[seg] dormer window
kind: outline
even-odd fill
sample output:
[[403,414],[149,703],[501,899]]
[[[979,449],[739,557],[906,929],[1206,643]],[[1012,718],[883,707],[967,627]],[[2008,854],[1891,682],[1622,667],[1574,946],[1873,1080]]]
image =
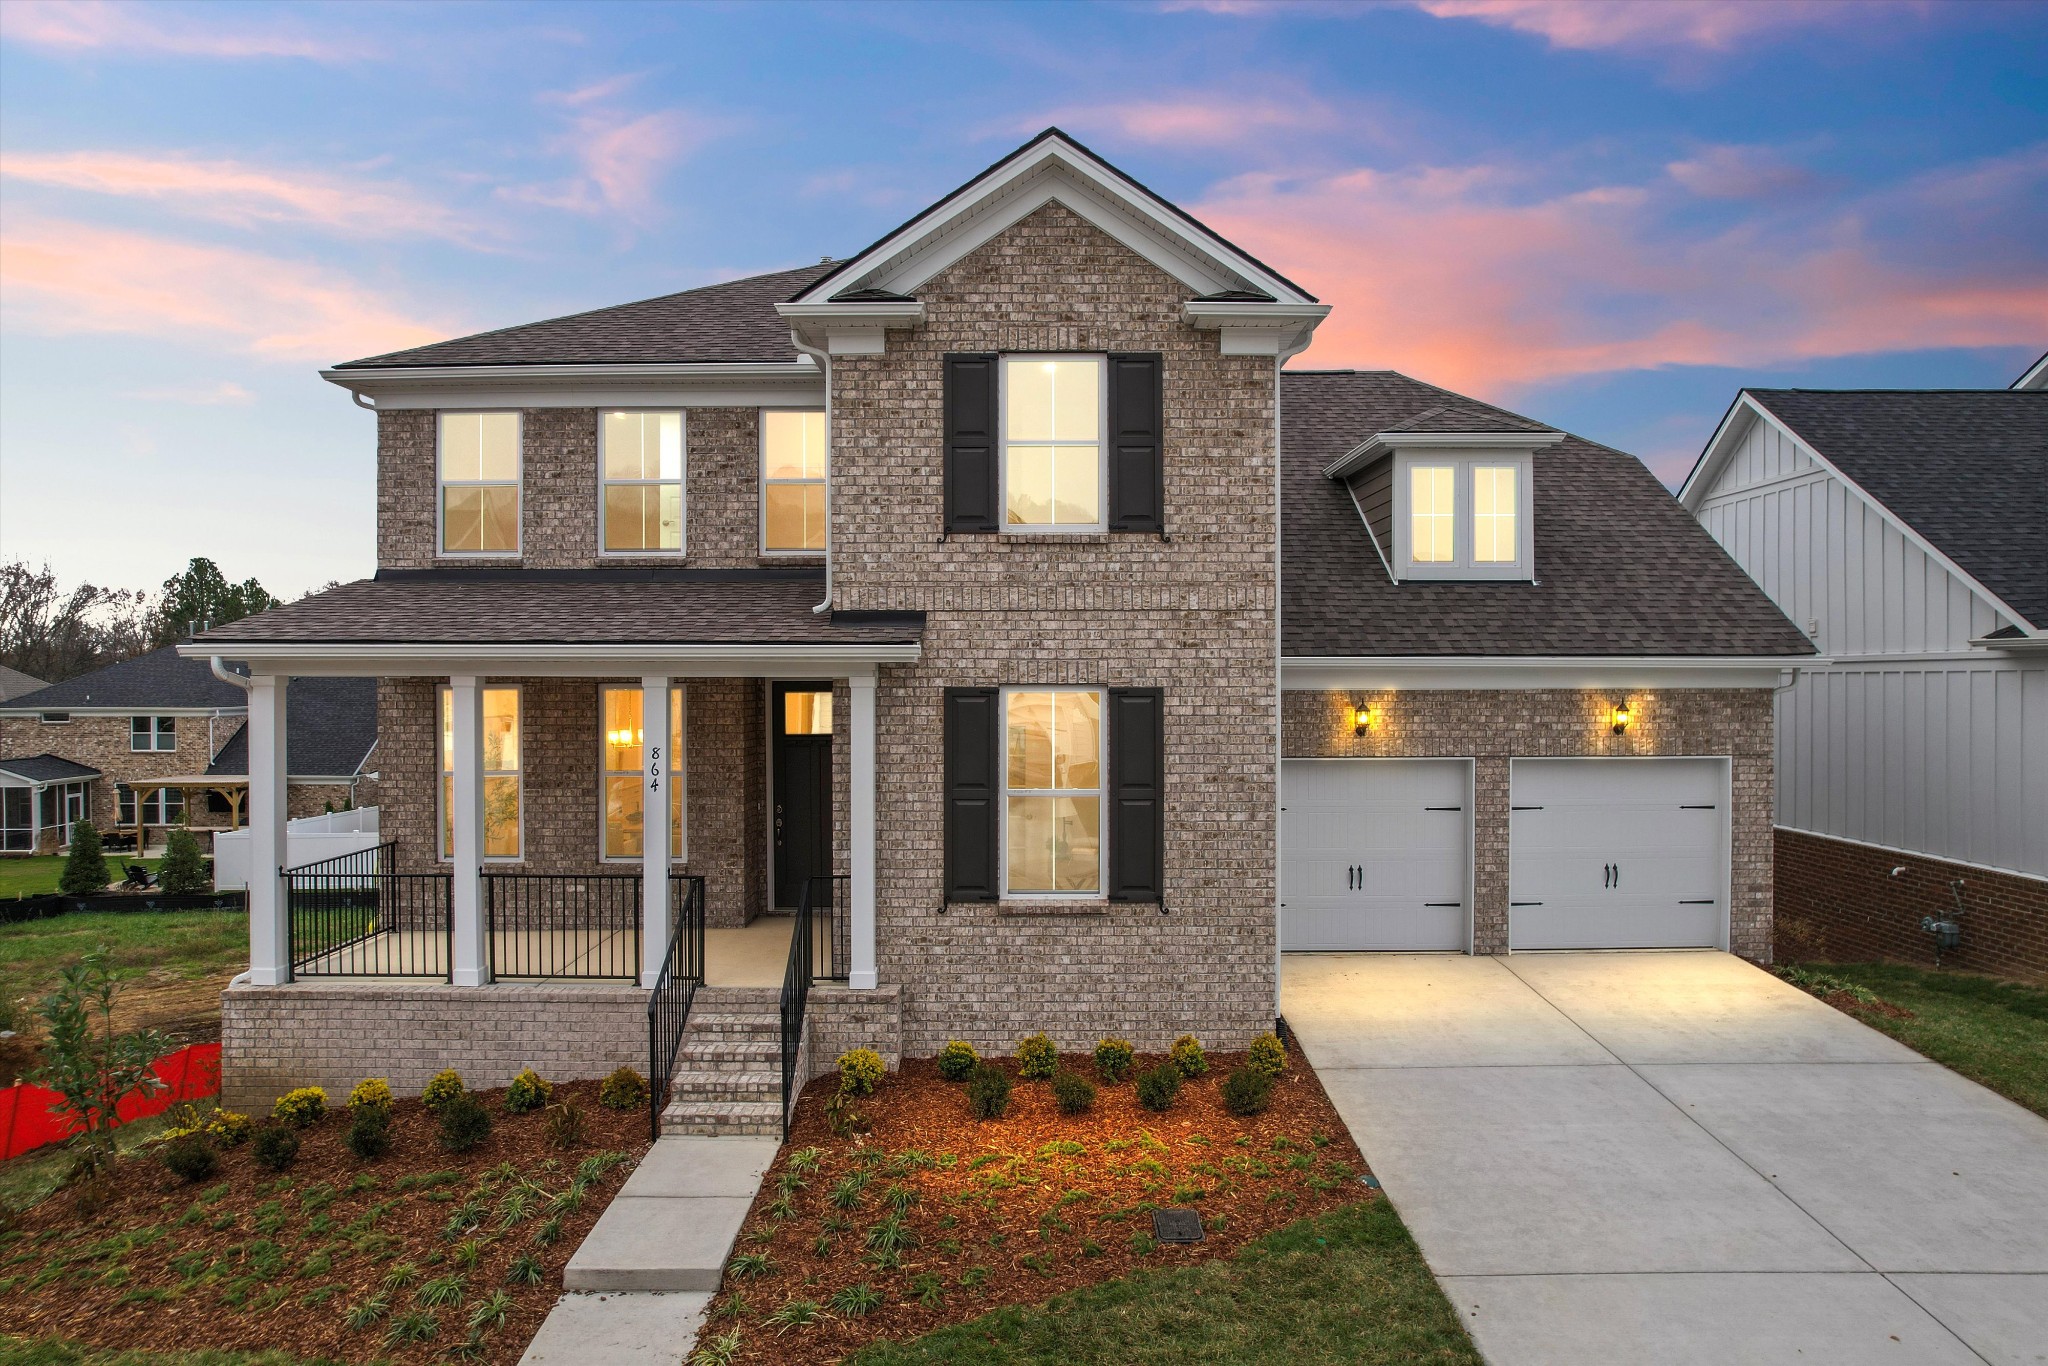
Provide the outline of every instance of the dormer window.
[[1441,451],[1395,453],[1393,569],[1397,578],[1531,578],[1533,564],[1530,508],[1531,456],[1525,452],[1492,451],[1453,458]]

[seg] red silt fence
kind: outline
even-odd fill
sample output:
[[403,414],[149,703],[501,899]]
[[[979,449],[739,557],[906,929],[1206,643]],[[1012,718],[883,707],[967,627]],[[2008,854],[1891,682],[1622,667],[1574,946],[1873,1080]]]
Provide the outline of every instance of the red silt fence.
[[[159,1114],[174,1104],[218,1094],[220,1074],[220,1047],[219,1043],[189,1045],[157,1059],[151,1069],[163,1086],[154,1090],[137,1089],[119,1100],[116,1110],[123,1124]],[[19,1084],[0,1091],[0,1161],[72,1136],[81,1126],[63,1110],[61,1093],[34,1084]]]

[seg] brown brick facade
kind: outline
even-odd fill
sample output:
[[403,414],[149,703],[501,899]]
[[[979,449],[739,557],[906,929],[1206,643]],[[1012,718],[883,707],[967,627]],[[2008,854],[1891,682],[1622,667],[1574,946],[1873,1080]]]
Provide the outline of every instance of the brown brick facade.
[[[1653,692],[1630,689],[1633,720],[1625,734],[1615,736],[1607,722],[1611,692],[1573,690],[1286,692],[1282,704],[1283,749],[1287,757],[1473,758],[1475,772],[1473,898],[1475,951],[1499,954],[1507,950],[1509,760],[1516,757],[1646,756],[1730,757],[1733,770],[1731,950],[1747,958],[1769,963],[1772,951],[1773,716],[1770,691],[1763,689],[1676,689]],[[1367,702],[1376,720],[1364,737],[1355,736],[1351,708]]]
[[[1935,957],[1933,936],[1919,928],[1922,917],[1957,918],[1962,937],[1958,947],[1941,952],[1942,965],[2048,983],[2048,880],[1933,859],[1924,856],[1784,829],[1775,831],[1777,880],[1776,951],[1781,960],[1843,962],[1885,960],[1931,965]],[[1959,916],[1949,883],[1960,879],[1963,909]]]

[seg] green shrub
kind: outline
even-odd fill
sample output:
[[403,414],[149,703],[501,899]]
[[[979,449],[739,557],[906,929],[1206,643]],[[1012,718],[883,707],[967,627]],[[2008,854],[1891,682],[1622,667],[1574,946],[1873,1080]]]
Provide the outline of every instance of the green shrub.
[[600,1087],[599,1101],[606,1108],[617,1110],[630,1110],[647,1104],[649,1092],[648,1081],[629,1066],[622,1066],[605,1078]]
[[941,1077],[950,1082],[960,1082],[965,1080],[980,1060],[978,1053],[970,1044],[959,1040],[948,1041],[937,1056],[937,1066]]
[[395,1104],[395,1097],[386,1078],[364,1078],[350,1091],[346,1104],[351,1113],[367,1108],[371,1108],[389,1112]]
[[1221,1095],[1226,1109],[1233,1115],[1248,1116],[1260,1113],[1268,1108],[1275,1083],[1274,1075],[1248,1064],[1234,1069],[1222,1084]]
[[1062,1070],[1053,1077],[1050,1087],[1062,1114],[1076,1115],[1091,1109],[1096,1097],[1096,1087],[1085,1078],[1075,1072]]
[[1129,1041],[1120,1038],[1111,1037],[1100,1039],[1094,1050],[1094,1060],[1097,1071],[1104,1081],[1113,1084],[1121,1082],[1129,1073],[1133,1065],[1134,1051]]
[[1248,1066],[1254,1070],[1276,1078],[1283,1072],[1286,1064],[1286,1048],[1277,1035],[1271,1031],[1258,1035],[1252,1042],[1249,1051]]
[[201,1134],[191,1133],[176,1138],[163,1145],[160,1155],[165,1167],[188,1183],[197,1183],[210,1177],[218,1167],[217,1156],[211,1144]]
[[516,1114],[528,1112],[545,1107],[551,1098],[552,1086],[530,1067],[522,1070],[508,1086],[504,1100],[504,1106],[507,1112]]
[[327,1097],[323,1088],[313,1086],[295,1089],[278,1098],[273,1107],[272,1118],[298,1128],[306,1128],[316,1123],[324,1116],[327,1106]]
[[441,1145],[450,1152],[466,1152],[478,1146],[491,1130],[491,1119],[488,1109],[470,1092],[462,1091],[444,1101],[436,1113]]
[[1190,1034],[1183,1034],[1174,1041],[1170,1055],[1172,1064],[1184,1078],[1192,1079],[1207,1072],[1209,1066],[1204,1049],[1197,1038]]
[[1001,1069],[986,1063],[980,1063],[969,1074],[966,1085],[967,1097],[971,1111],[976,1118],[985,1120],[1000,1118],[1006,1113],[1010,1103],[1012,1085],[1008,1074]]
[[1136,1094],[1141,1104],[1148,1110],[1163,1112],[1171,1106],[1182,1083],[1182,1074],[1175,1064],[1168,1062],[1141,1073],[1136,1080]]
[[220,1109],[206,1125],[206,1133],[216,1141],[226,1146],[238,1146],[250,1139],[255,1126],[247,1115]]
[[840,1055],[837,1060],[840,1077],[840,1089],[847,1094],[861,1097],[872,1095],[886,1073],[886,1066],[882,1058],[876,1051],[866,1048],[856,1048]]
[[189,895],[204,894],[212,891],[212,881],[197,840],[187,828],[181,825],[172,828],[167,837],[166,855],[159,868],[159,884],[163,892],[172,895]]
[[585,1122],[582,1110],[570,1101],[548,1106],[545,1115],[548,1139],[555,1148],[565,1150],[581,1146],[585,1139]]
[[111,880],[97,828],[88,820],[73,824],[70,849],[59,880],[59,892],[76,896],[89,895],[104,890]]
[[390,1148],[390,1111],[373,1105],[363,1105],[352,1109],[350,1126],[345,1137],[346,1146],[358,1158],[369,1160],[383,1156]]
[[252,1141],[252,1155],[259,1164],[273,1171],[283,1171],[293,1163],[299,1151],[300,1141],[298,1135],[290,1126],[272,1121],[257,1128]]
[[115,1154],[114,1130],[119,1126],[118,1101],[134,1090],[150,1095],[164,1088],[153,1069],[154,1060],[170,1049],[169,1039],[155,1030],[115,1031],[110,1024],[118,988],[103,944],[60,971],[58,989],[40,999],[35,1010],[44,1032],[44,1063],[29,1079],[59,1093],[58,1113],[67,1115],[80,1130],[78,1177],[90,1177],[111,1165]]
[[461,1075],[453,1069],[444,1069],[432,1078],[422,1092],[422,1100],[428,1110],[437,1113],[453,1098],[467,1092]]
[[1024,1039],[1019,1044],[1016,1055],[1019,1065],[1019,1077],[1028,1080],[1047,1080],[1059,1071],[1059,1054],[1057,1048],[1045,1033],[1041,1032]]

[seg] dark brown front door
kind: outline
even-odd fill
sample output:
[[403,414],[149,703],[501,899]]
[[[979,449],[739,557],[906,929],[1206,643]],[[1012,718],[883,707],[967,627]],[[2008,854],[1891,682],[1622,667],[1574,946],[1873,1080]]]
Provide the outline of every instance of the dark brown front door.
[[795,908],[807,878],[832,871],[832,692],[830,683],[776,683],[771,688],[773,884],[776,907]]

